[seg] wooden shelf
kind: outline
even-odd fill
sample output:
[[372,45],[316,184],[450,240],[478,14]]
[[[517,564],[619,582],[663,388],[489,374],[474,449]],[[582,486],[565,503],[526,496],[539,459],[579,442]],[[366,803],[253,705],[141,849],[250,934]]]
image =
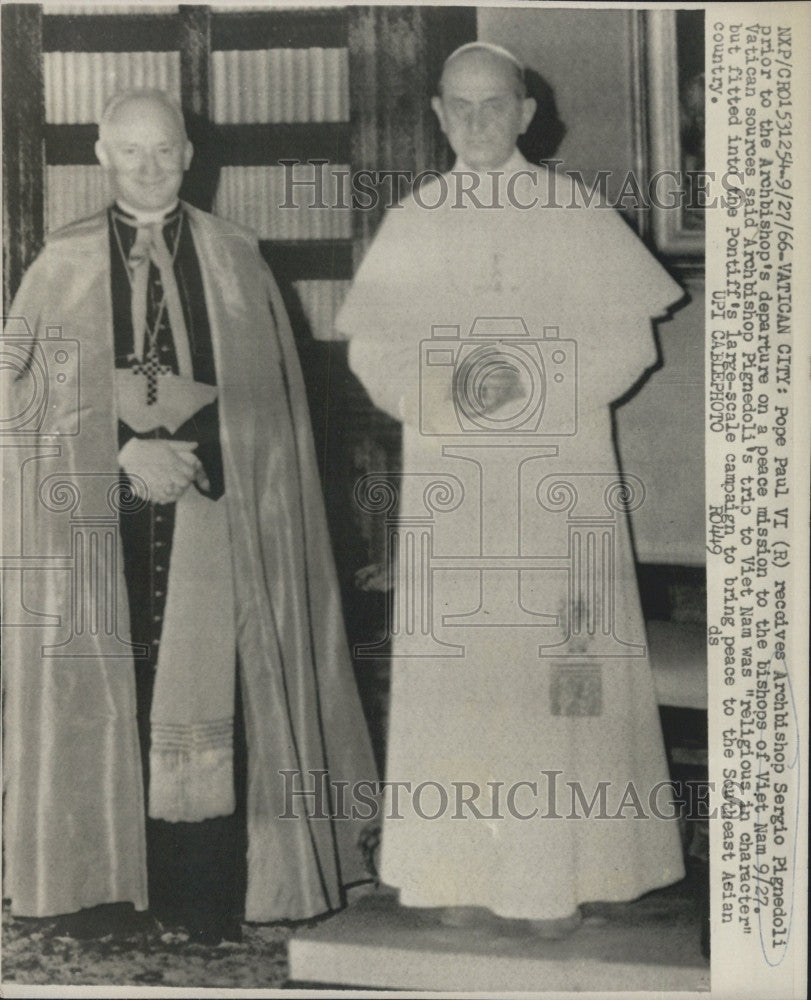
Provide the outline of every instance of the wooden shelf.
[[[348,36],[347,13],[342,9],[296,10],[291,9],[224,12],[211,14],[211,49],[216,50],[251,50],[277,48],[346,47]],[[146,51],[173,51],[179,48],[179,19],[177,14],[134,14],[98,14],[67,15],[51,14],[43,16],[43,51],[123,52]]]
[[297,123],[216,124],[212,127],[216,130],[222,165],[267,165],[274,164],[283,159],[323,159],[332,163],[345,164],[349,162],[351,140],[349,122],[308,122]]
[[52,14],[42,16],[42,52],[104,52],[173,51],[179,49],[180,22],[177,14],[119,14],[111,15],[99,14],[65,15]]
[[[312,123],[211,124],[207,130],[204,155],[213,163],[222,166],[275,165],[282,159],[300,160],[322,160],[343,165],[350,161],[350,125],[345,122]],[[44,128],[46,163],[50,165],[88,165],[97,163],[93,148],[98,134],[95,124],[46,124]]]
[[280,48],[346,47],[348,37],[348,24],[346,10],[330,8],[311,10],[268,10],[213,13],[211,17],[211,46],[213,50],[250,50]]
[[282,241],[260,240],[260,250],[277,278],[284,281],[307,280],[349,280],[352,276],[352,240],[318,240]]

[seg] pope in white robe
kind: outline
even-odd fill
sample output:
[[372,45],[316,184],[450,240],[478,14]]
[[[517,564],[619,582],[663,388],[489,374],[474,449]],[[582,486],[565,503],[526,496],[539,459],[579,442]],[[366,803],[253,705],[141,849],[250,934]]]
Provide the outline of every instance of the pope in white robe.
[[355,279],[336,325],[350,340],[349,363],[377,405],[403,423],[403,461],[395,542],[392,684],[386,780],[411,783],[395,809],[390,795],[383,823],[381,880],[398,888],[403,905],[445,908],[449,920],[471,908],[536,922],[553,936],[577,924],[582,902],[628,900],[684,877],[679,831],[669,812],[668,774],[646,647],[626,512],[644,501],[644,484],[631,476],[621,479],[612,438],[611,403],[628,391],[658,359],[652,323],[684,294],[613,209],[583,206],[561,176],[528,164],[514,146],[535,112],[514,56],[474,42],[448,57],[433,107],[458,158],[452,172],[432,179],[387,215]]

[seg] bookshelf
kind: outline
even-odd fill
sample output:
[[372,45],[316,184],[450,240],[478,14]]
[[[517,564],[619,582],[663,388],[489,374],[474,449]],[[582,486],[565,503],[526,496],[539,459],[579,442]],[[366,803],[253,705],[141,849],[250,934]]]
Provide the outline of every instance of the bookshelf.
[[[346,173],[353,168],[422,168],[440,163],[442,146],[428,108],[431,81],[448,50],[476,35],[473,8],[350,8],[237,10],[191,4],[172,8],[57,8],[52,12],[37,5],[9,4],[3,6],[4,92],[15,96],[4,104],[6,234],[5,286],[6,306],[48,231],[101,207],[108,196],[93,150],[100,111],[113,92],[132,86],[158,86],[181,100],[197,155],[182,193],[190,202],[257,227],[262,251],[284,283],[294,283],[314,338],[328,341],[333,335],[331,321],[354,266],[379,222],[379,212],[354,213],[350,208],[298,212],[296,222],[274,203],[282,183],[283,159],[322,160]],[[306,185],[295,192],[306,197]]]
[[347,345],[335,337],[333,318],[383,211],[346,208],[283,210],[285,160],[322,161],[327,197],[339,174],[355,170],[419,170],[447,167],[446,148],[428,103],[444,57],[458,45],[476,38],[476,10],[471,7],[354,7],[238,9],[204,5],[65,7],[4,3],[0,12],[2,26],[4,254],[4,304],[7,309],[23,275],[50,230],[96,210],[107,202],[106,183],[93,153],[98,115],[110,95],[129,86],[159,87],[173,93],[182,104],[195,155],[180,195],[191,203],[246,224],[258,232],[261,250],[279,282],[293,325],[306,382],[321,474],[351,641],[369,641],[383,620],[379,594],[370,599],[354,590],[353,575],[359,567],[384,560],[385,533],[381,525],[354,505],[353,484],[363,473],[396,470],[400,463],[400,426],[375,409],[347,367]]
[[[104,178],[95,158],[96,123],[108,98],[118,90],[133,86],[159,86],[181,101],[204,174],[218,173],[215,183],[200,183],[200,169],[192,170],[181,194],[198,206],[249,224],[259,232],[261,250],[284,284],[294,283],[313,337],[329,339],[342,284],[351,278],[351,220],[323,220],[324,212],[279,212],[277,195],[284,189],[279,161],[286,159],[321,160],[342,165],[347,172],[350,146],[347,33],[346,10],[219,12],[201,6],[181,6],[172,13],[77,14],[39,13],[42,61],[44,176],[42,234],[103,206],[107,197]],[[257,169],[267,175],[257,183]]]

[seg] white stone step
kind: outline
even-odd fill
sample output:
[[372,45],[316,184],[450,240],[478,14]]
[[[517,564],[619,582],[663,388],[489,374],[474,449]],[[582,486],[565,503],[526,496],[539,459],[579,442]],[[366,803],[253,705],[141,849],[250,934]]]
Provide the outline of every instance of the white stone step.
[[685,918],[683,905],[679,919],[669,921],[661,917],[642,926],[625,921],[587,922],[565,941],[545,941],[525,931],[494,933],[493,929],[443,927],[435,910],[401,908],[391,890],[378,890],[360,898],[344,911],[314,928],[297,934],[288,942],[290,986],[300,983],[379,989],[494,992],[502,996],[505,991],[700,991],[709,989],[709,964],[700,954],[700,916]]

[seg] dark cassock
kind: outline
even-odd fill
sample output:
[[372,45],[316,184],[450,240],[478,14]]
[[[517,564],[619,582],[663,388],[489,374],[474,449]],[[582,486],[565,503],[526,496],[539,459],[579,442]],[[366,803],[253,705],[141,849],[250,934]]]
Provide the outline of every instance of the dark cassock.
[[[250,232],[180,202],[170,213],[133,216],[119,204],[53,234],[29,271],[10,311],[30,358],[7,388],[11,414],[23,411],[55,325],[71,363],[44,365],[48,396],[35,457],[19,475],[6,475],[11,503],[24,512],[21,546],[29,553],[73,558],[73,568],[6,574],[7,607],[24,606],[43,624],[7,630],[5,656],[6,893],[16,915],[47,916],[112,902],[131,902],[166,919],[194,922],[225,912],[254,921],[306,918],[344,905],[345,886],[366,877],[356,843],[362,819],[318,820],[292,792],[334,781],[376,781],[375,768],[346,642],[300,366],[279,292]],[[132,439],[195,442],[201,472],[176,502],[145,501],[118,462]],[[115,512],[119,539],[99,555],[97,584],[75,570],[79,555],[70,530],[78,512]],[[74,491],[71,509],[55,501],[64,482]],[[92,601],[107,602],[95,619]]]

